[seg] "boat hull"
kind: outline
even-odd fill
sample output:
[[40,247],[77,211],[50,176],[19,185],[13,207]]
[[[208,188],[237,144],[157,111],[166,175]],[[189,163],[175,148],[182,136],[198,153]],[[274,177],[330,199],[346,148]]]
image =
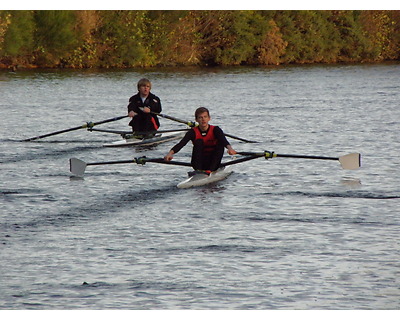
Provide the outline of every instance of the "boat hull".
[[219,181],[220,181],[228,177],[233,171],[229,166],[228,167],[224,167],[220,168],[217,170],[212,172],[208,175],[204,173],[196,173],[196,174],[181,182],[176,186],[179,188],[188,188],[205,185]]
[[168,133],[160,134],[150,138],[139,139],[137,138],[132,138],[121,140],[106,144],[102,145],[105,147],[113,147],[146,146],[150,146],[170,141],[182,138],[183,137],[185,133],[179,132],[177,133]]

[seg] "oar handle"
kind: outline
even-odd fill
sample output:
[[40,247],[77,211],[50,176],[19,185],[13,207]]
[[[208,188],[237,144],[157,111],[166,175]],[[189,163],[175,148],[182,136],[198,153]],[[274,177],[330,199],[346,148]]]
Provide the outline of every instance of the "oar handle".
[[134,134],[139,135],[149,134],[156,133],[167,133],[178,132],[182,132],[190,130],[191,129],[169,129],[171,130],[166,130],[148,131],[137,131],[133,132]]
[[121,119],[129,117],[129,115],[123,115],[125,116],[120,116],[112,118],[97,122],[91,123],[93,122],[88,122],[87,125],[88,127],[92,127],[96,125],[102,124],[115,121],[121,120]]
[[265,152],[237,152],[237,154],[247,156],[265,157],[267,159],[272,158],[278,156],[272,151],[273,152],[267,151],[263,151]]
[[92,128],[88,128],[88,131],[92,132],[93,131],[98,132],[111,133],[123,135],[132,134],[132,131],[122,131],[114,130],[102,129]]
[[195,127],[196,125],[196,123],[192,121],[187,121],[180,119],[164,114],[153,112],[151,111],[152,114],[165,118],[171,120],[188,125],[190,127]]
[[149,162],[166,164],[173,165],[187,166],[191,167],[193,165],[190,163],[186,162],[172,161],[168,161],[163,158],[148,158],[145,156],[142,157],[133,159],[138,164],[144,165],[145,163]]
[[[195,127],[197,126],[196,122],[191,121],[187,121],[180,119],[167,115],[159,113],[153,112],[151,112],[151,113],[161,117],[175,121],[181,123],[188,125],[190,127]],[[224,132],[225,136],[230,137],[234,139],[249,143],[257,143],[257,141],[253,141],[242,138],[232,135],[225,133]]]
[[259,143],[256,141],[249,140],[242,138],[238,137],[230,134],[225,133],[224,132],[225,136],[241,141],[248,143]]
[[254,154],[252,155],[248,155],[248,156],[237,159],[236,159],[223,163],[220,164],[220,167],[224,167],[235,164],[251,160],[265,156],[262,154]]

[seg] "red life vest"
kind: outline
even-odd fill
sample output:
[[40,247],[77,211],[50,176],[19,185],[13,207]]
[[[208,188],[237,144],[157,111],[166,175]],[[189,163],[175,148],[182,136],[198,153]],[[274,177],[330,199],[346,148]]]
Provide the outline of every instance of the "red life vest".
[[215,137],[214,132],[214,126],[210,125],[209,124],[209,129],[206,135],[204,137],[202,134],[199,128],[198,127],[194,127],[193,129],[195,133],[195,140],[200,139],[204,140],[203,141],[203,151],[205,154],[209,154],[214,150],[217,145],[218,141]]
[[159,126],[158,126],[154,117],[151,117],[151,121],[156,131],[157,129],[158,131]]

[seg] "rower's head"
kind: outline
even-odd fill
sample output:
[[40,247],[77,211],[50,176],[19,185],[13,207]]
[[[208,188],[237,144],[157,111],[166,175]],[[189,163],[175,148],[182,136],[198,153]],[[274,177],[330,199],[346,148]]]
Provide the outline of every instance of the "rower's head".
[[139,80],[137,84],[137,88],[140,92],[140,88],[144,86],[145,87],[149,87],[150,90],[151,88],[151,84],[150,80],[146,79],[147,78],[143,78]]
[[208,109],[204,107],[200,107],[196,109],[195,114],[195,119],[197,120],[200,115],[204,113],[207,113],[208,117],[210,117],[210,114]]
[[139,81],[137,85],[139,93],[142,98],[147,98],[150,93],[151,87],[151,83],[148,79],[144,78],[140,80]]
[[206,131],[207,130],[209,126],[209,122],[211,119],[210,114],[208,109],[203,107],[199,107],[195,112],[195,118],[198,123],[199,123],[199,127],[202,131]]

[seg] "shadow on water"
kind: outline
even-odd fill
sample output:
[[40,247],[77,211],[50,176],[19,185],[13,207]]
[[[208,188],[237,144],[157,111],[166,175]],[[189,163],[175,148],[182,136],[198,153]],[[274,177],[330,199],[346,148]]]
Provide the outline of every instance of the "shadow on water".
[[[156,200],[154,195],[157,194],[157,201],[165,198],[172,197],[176,194],[183,191],[173,184],[161,188],[141,190],[125,190],[121,192],[106,195],[89,202],[86,201],[83,205],[73,206],[67,208],[56,213],[47,211],[33,219],[18,223],[1,223],[0,230],[12,229],[15,230],[49,227],[61,227],[69,225],[77,225],[85,223],[89,221],[98,220],[114,212],[118,212],[127,208],[143,207]],[[316,192],[290,191],[288,192],[275,192],[263,193],[264,196],[280,196],[285,197],[289,196],[313,198],[345,198],[382,200],[400,199],[400,195],[391,195],[375,192],[365,192],[353,191],[342,193],[336,192]],[[339,218],[327,216],[307,218],[295,216],[285,216],[270,214],[258,214],[244,218],[250,220],[257,220],[276,222],[282,220],[308,223],[329,222],[335,221]],[[42,194],[36,190],[9,190],[0,190],[0,196],[5,200],[12,198],[24,196],[28,193],[34,196],[41,196],[41,201],[57,201],[49,198],[44,199]],[[361,224],[369,223],[374,223],[365,221],[361,217],[351,222]],[[208,192],[214,192],[218,187],[213,186]],[[83,178],[72,177],[73,180],[82,180]]]
[[305,197],[314,198],[324,197],[331,198],[343,198],[366,199],[374,199],[378,200],[393,199],[400,199],[400,194],[389,194],[376,192],[372,192],[352,191],[342,193],[338,192],[316,192],[294,191],[288,191],[290,192],[270,193],[266,193],[266,195],[293,196]]
[[[76,152],[85,152],[98,149],[105,149],[110,150],[114,148],[105,148],[103,145],[110,142],[109,140],[96,140],[92,141],[84,140],[62,140],[38,141],[22,142],[18,140],[6,140],[0,140],[0,143],[6,142],[11,143],[22,143],[26,146],[33,147],[26,150],[22,150],[21,146],[16,146],[20,153],[0,159],[0,163],[16,163],[22,161],[27,161],[39,159],[56,158]],[[132,149],[138,152],[151,151],[158,150],[159,144],[150,146],[128,147],[122,149]],[[49,145],[53,147],[50,149],[38,149],[41,145],[45,146]],[[77,143],[80,146],[69,146],[73,143]],[[52,146],[57,146],[58,144],[60,149],[56,149]]]
[[[155,200],[154,194],[157,194],[157,200],[171,196],[179,191],[174,184],[163,188],[140,190],[132,190],[106,195],[90,202],[86,202],[81,206],[72,206],[67,209],[55,212],[48,212],[28,221],[17,223],[4,223],[0,224],[0,230],[4,230],[10,228],[16,230],[30,228],[39,228],[51,226],[54,227],[61,227],[69,225],[75,225],[85,223],[88,221],[98,220],[112,213],[128,208],[140,207]],[[2,190],[0,194],[3,199],[12,196],[23,196],[24,192],[28,191],[37,195],[38,191],[28,190],[23,191],[7,190]],[[47,200],[52,202],[52,199]]]
[[25,152],[19,153],[13,156],[4,159],[4,158],[0,160],[0,163],[6,164],[7,163],[15,163],[23,161],[28,161],[40,159],[57,158],[76,152],[83,152],[97,149],[102,148],[101,144],[97,145],[93,145],[70,147],[57,150],[53,149],[49,150],[47,149],[42,151],[32,150],[28,150]]
[[21,143],[24,145],[39,145],[43,144],[44,145],[49,144],[72,143],[104,143],[109,142],[109,139],[98,137],[98,139],[74,139],[63,137],[65,138],[55,138],[51,137],[53,138],[47,138],[28,141],[24,141],[23,139],[14,139],[8,138],[0,139],[1,144],[2,143]]
[[300,216],[287,216],[279,215],[275,216],[271,215],[264,215],[259,214],[255,215],[246,217],[246,220],[259,222],[278,223],[291,223],[314,224],[324,224],[328,223],[339,224],[346,224],[364,226],[374,226],[378,227],[387,226],[397,226],[398,224],[387,222],[367,220],[366,218],[360,217],[335,217],[327,216],[307,218]]

